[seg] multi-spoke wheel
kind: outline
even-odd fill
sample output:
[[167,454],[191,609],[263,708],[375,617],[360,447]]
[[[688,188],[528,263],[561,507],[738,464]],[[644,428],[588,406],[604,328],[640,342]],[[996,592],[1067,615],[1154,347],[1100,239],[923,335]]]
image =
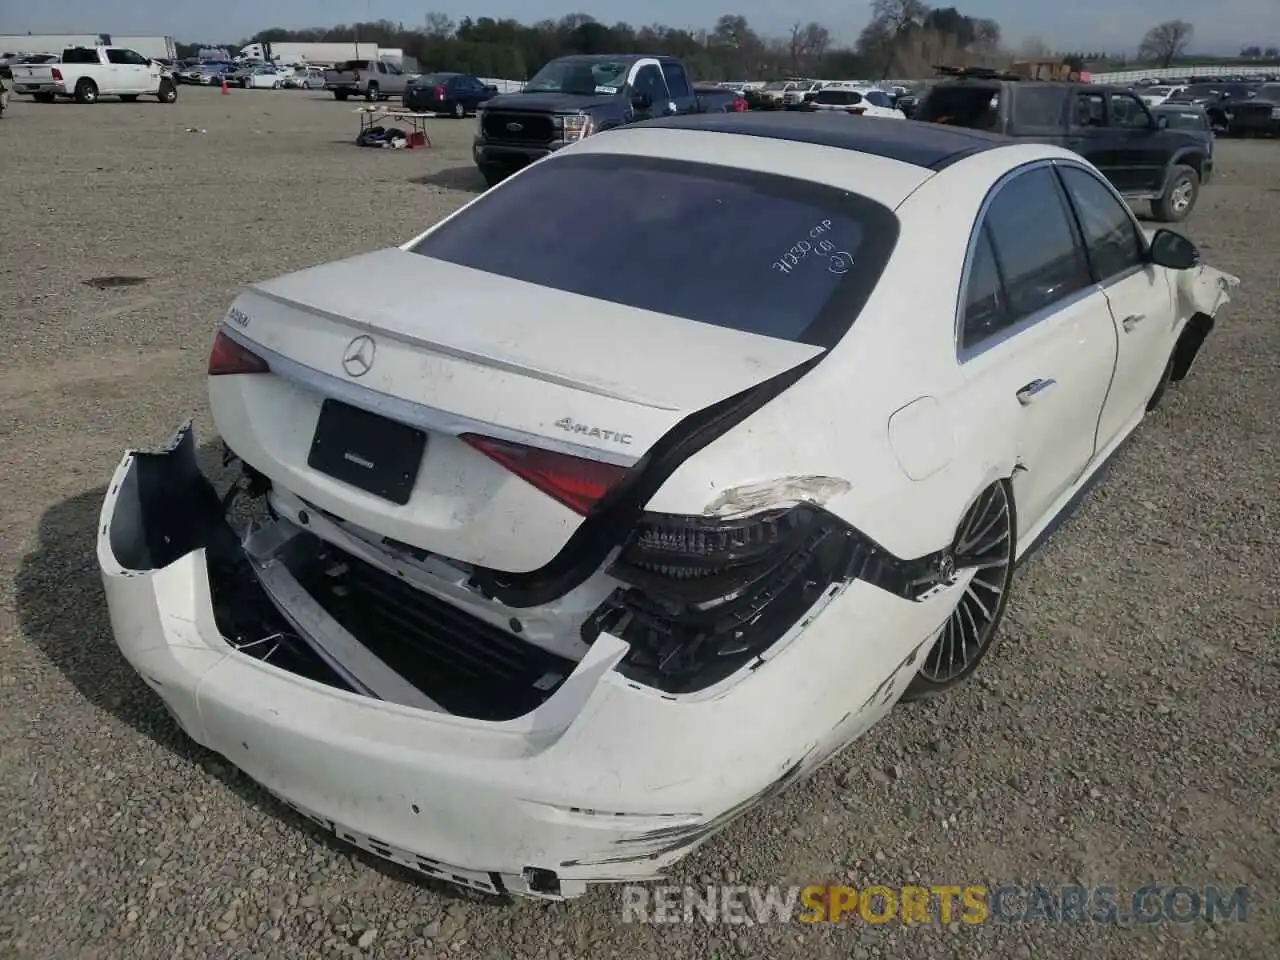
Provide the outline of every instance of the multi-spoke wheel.
[[1012,581],[1016,544],[1016,512],[1009,484],[1003,481],[990,486],[967,511],[959,526],[950,554],[957,582],[965,584],[955,609],[943,627],[907,692],[908,698],[921,698],[942,692],[967,677],[991,648],[1004,611]]

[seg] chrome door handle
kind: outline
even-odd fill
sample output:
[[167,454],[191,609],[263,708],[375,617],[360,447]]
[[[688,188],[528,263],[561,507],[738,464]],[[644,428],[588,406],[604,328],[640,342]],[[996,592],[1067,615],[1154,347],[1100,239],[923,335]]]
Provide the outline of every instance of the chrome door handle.
[[1016,397],[1019,403],[1025,406],[1032,402],[1034,398],[1056,384],[1056,381],[1052,379],[1037,379],[1027,384],[1017,391]]
[[1134,314],[1126,317],[1122,320],[1122,326],[1125,332],[1130,332],[1140,323],[1145,319],[1145,315],[1141,314]]

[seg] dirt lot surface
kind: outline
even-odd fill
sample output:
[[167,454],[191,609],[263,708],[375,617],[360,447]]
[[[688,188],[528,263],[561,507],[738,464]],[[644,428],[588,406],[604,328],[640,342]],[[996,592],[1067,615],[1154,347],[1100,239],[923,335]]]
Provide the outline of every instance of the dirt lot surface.
[[[683,863],[675,882],[1116,885],[1124,894],[1147,882],[1252,887],[1248,919],[1211,925],[870,925],[860,920],[835,926],[622,923],[618,891],[603,888],[572,904],[491,904],[453,895],[327,839],[218,759],[185,740],[113,646],[94,554],[94,529],[105,485],[125,447],[159,444],[190,413],[203,440],[212,439],[202,376],[214,327],[239,284],[406,240],[482,187],[468,160],[472,122],[436,121],[432,151],[358,150],[352,108],[306,92],[237,91],[231,96],[183,87],[179,104],[36,105],[18,99],[0,124],[4,236],[0,256],[0,404],[6,483],[0,508],[0,809],[6,811],[0,855],[0,955],[24,957],[591,957],[1090,958],[1280,957],[1280,692],[1277,649],[1280,554],[1280,142],[1223,142],[1218,182],[1207,188],[1188,228],[1210,262],[1239,274],[1244,284],[1193,373],[1118,459],[1108,480],[1018,577],[1001,648],[969,686],[932,705],[903,707],[812,781],[751,814]],[[97,289],[88,281],[113,275],[143,278],[138,284]]]

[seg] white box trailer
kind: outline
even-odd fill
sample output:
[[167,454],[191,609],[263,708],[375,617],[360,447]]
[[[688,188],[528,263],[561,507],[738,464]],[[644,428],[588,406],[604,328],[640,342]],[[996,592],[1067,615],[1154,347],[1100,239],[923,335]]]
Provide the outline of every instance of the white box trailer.
[[72,47],[91,47],[99,45],[117,46],[129,49],[149,58],[176,59],[176,43],[172,37],[162,36],[128,36],[105,33],[74,35],[37,35],[33,34],[0,36],[0,57],[12,54],[60,54],[66,49]]
[[240,51],[240,55],[248,59],[286,65],[296,64],[331,65],[354,59],[390,60],[397,63],[403,61],[403,49],[381,48],[375,43],[369,42],[306,43],[302,42],[255,42],[244,46]]
[[165,36],[125,36],[112,34],[110,44],[130,49],[148,58],[173,60],[177,58],[177,48],[175,40],[171,37]]
[[19,35],[0,35],[0,57],[22,54],[60,54],[68,47],[84,46],[91,47],[104,42],[103,35],[95,34],[67,35],[47,35],[21,34]]

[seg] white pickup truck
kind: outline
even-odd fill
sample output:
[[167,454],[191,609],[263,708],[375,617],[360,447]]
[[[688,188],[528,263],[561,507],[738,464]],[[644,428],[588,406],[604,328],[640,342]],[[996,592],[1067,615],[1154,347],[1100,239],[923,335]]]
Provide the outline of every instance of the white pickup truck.
[[11,67],[15,93],[32,95],[39,102],[51,102],[60,97],[71,97],[81,103],[93,103],[103,96],[117,97],[126,102],[135,100],[140,96],[155,96],[161,103],[173,103],[177,97],[176,85],[158,63],[130,49],[108,46],[75,47],[64,50],[60,62],[40,64],[16,64]]

